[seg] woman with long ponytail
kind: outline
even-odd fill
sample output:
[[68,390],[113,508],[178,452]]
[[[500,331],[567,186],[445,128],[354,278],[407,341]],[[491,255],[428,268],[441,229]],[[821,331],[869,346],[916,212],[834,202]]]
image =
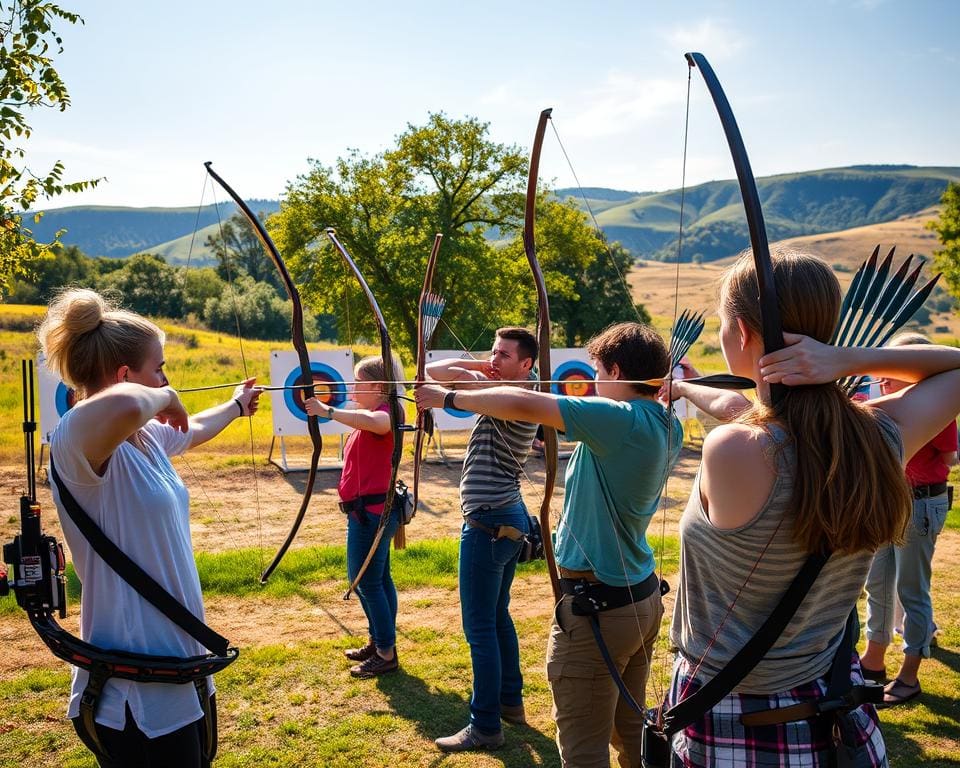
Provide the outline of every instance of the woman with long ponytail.
[[[731,372],[757,380],[757,401],[683,382],[674,383],[672,397],[685,397],[715,417],[730,420],[710,433],[704,443],[702,463],[681,522],[681,571],[671,637],[679,651],[667,707],[682,701],[722,670],[771,614],[809,555],[819,553],[830,556],[784,631],[729,695],[672,739],[673,761],[677,766],[827,766],[836,756],[835,719],[821,716],[762,725],[743,724],[742,715],[821,700],[849,618],[860,595],[874,551],[883,545],[902,542],[912,501],[902,465],[960,411],[960,350],[936,346],[890,349],[847,349],[828,346],[840,310],[840,290],[832,270],[817,257],[791,251],[773,253],[774,277],[787,347],[765,356],[752,255],[746,252],[724,276],[720,293],[720,345]],[[872,704],[853,708],[844,719],[844,742],[857,766],[886,766],[885,747]],[[913,384],[909,388],[866,404],[851,402],[834,382],[854,373],[890,376]],[[785,395],[775,404],[770,397],[770,384],[785,384]],[[863,684],[858,660],[849,666],[851,684]]]

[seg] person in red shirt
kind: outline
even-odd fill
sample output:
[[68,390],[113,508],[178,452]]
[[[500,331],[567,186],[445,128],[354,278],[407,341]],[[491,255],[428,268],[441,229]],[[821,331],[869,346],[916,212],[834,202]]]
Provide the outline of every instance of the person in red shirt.
[[[882,682],[886,680],[885,655],[891,641],[895,616],[894,603],[897,595],[903,606],[904,659],[895,679],[885,686],[884,705],[890,706],[914,699],[921,693],[918,672],[922,659],[929,657],[934,628],[930,590],[932,570],[931,565],[937,538],[944,525],[949,508],[947,482],[950,467],[958,461],[958,431],[955,419],[915,454],[906,465],[906,475],[914,496],[912,520],[907,529],[903,546],[886,545],[876,552],[866,583],[867,599],[867,647],[861,661],[864,676]],[[899,346],[931,343],[918,333],[904,333],[894,338],[888,346]],[[907,388],[909,383],[886,377],[879,382],[882,396]]]
[[[391,459],[394,443],[385,381],[403,378],[395,375],[387,376],[381,356],[362,359],[356,366],[353,400],[359,406],[354,409],[338,409],[313,398],[304,401],[308,414],[336,421],[354,430],[347,439],[344,450],[344,466],[338,486],[341,510],[347,515],[347,555],[348,579],[352,581],[360,569],[373,543],[382,513],[390,515],[373,557],[356,590],[368,622],[368,641],[363,647],[344,651],[347,658],[358,663],[350,669],[351,676],[369,678],[399,669],[396,641],[397,592],[390,573],[390,544],[399,523],[396,508],[385,510],[384,503],[391,480]],[[394,359],[391,373],[400,368]]]

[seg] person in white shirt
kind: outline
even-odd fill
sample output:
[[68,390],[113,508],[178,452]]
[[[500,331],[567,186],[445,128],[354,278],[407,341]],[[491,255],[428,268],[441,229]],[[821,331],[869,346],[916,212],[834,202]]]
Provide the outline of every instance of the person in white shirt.
[[[251,377],[235,390],[231,400],[190,417],[164,373],[164,334],[156,325],[139,315],[116,308],[93,290],[68,289],[55,299],[37,333],[48,367],[78,392],[78,403],[64,415],[50,440],[51,459],[61,481],[106,536],[199,619],[203,620],[203,601],[191,542],[188,492],[169,459],[216,436],[237,417],[255,414],[261,392]],[[84,743],[94,751],[101,767],[176,765],[180,768],[205,765],[201,732],[203,713],[195,686],[110,679],[104,685],[95,714],[97,739],[106,752],[102,754],[80,724],[79,708],[89,677],[87,671],[75,667],[68,713]],[[100,648],[185,658],[206,653],[199,643],[151,605],[98,556],[67,515],[55,484],[52,492],[76,570],[82,585],[80,638]]]

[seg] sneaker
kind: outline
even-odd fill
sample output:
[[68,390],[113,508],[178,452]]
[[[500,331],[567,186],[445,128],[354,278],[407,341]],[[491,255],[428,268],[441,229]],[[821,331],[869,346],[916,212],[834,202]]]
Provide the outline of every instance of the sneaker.
[[371,678],[383,674],[397,671],[399,667],[398,656],[395,649],[393,659],[386,659],[375,652],[371,657],[350,669],[350,674],[355,677],[360,678]]
[[502,720],[506,722],[518,725],[526,725],[527,723],[525,716],[524,704],[512,705],[500,704],[500,715]]
[[490,735],[484,734],[470,724],[452,736],[435,739],[435,743],[439,750],[445,752],[454,752],[498,749],[504,745],[505,739],[502,731]]
[[344,656],[351,661],[363,662],[370,658],[376,654],[376,647],[372,640],[364,646],[360,648],[349,649],[344,652]]

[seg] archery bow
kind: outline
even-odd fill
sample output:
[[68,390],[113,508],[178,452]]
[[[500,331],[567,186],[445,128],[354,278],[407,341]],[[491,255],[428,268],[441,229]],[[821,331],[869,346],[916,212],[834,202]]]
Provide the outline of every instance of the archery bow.
[[[220,185],[235,202],[252,227],[277,268],[292,304],[291,339],[298,356],[301,372],[298,380],[303,383],[303,398],[308,399],[315,397],[312,370],[305,339],[302,305],[298,290],[279,252],[262,223],[253,213],[242,199],[212,168],[212,162],[205,162],[205,167],[210,176]],[[314,488],[322,446],[317,416],[307,416],[308,430],[313,447],[306,485],[300,506],[290,531],[268,567],[261,574],[260,581],[263,585],[278,565],[293,541],[304,518]]]
[[[523,230],[523,246],[536,286],[538,300],[537,333],[539,348],[538,366],[541,377],[550,378],[552,369],[550,365],[550,343],[551,339],[548,296],[543,275],[536,254],[534,231],[539,164],[546,127],[553,109],[548,107],[540,113],[530,157]],[[545,485],[539,516],[543,539],[544,553],[555,601],[559,602],[561,598],[558,572],[554,553],[550,520],[550,506],[558,469],[558,436],[555,428],[544,425],[543,430],[544,435]],[[536,387],[542,392],[550,392],[550,385],[541,380]]]
[[[764,351],[768,354],[784,347],[781,319],[767,237],[759,195],[743,140],[728,100],[711,66],[701,52],[685,53],[688,66],[699,70],[713,99],[733,158],[747,220],[758,286],[758,299],[761,316]],[[781,401],[785,393],[784,384],[774,384],[769,387],[771,399],[775,406]]]
[[[415,379],[417,384],[422,384],[425,379],[426,354],[427,344],[435,329],[444,305],[443,300],[431,292],[433,278],[441,241],[443,237],[442,233],[437,233],[426,267],[423,285],[418,304],[417,358]],[[419,496],[419,483],[425,434],[432,437],[434,426],[432,411],[428,409],[418,409],[416,416],[412,491],[413,501],[413,514],[416,514]],[[399,532],[404,527],[400,524]]]
[[351,256],[338,239],[333,228],[329,227],[324,230],[329,239],[355,276],[361,287],[375,317],[380,341],[382,359],[384,372],[390,372],[386,378],[394,380],[387,382],[387,395],[393,443],[391,458],[391,475],[383,508],[375,535],[370,548],[362,564],[343,596],[347,601],[367,569],[382,539],[385,528],[391,514],[397,476],[403,448],[403,433],[401,429],[403,419],[397,394],[390,336],[381,310],[362,273]]

